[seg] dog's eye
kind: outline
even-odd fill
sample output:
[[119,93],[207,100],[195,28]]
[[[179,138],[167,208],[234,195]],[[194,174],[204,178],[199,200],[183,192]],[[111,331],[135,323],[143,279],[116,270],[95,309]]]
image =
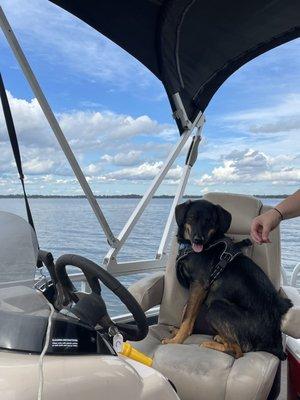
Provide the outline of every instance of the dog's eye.
[[191,213],[187,218],[187,221],[194,221],[192,220],[196,219],[196,215],[192,215],[194,214],[191,215]]
[[190,234],[191,232],[191,225],[187,223],[184,225],[184,229],[185,233]]

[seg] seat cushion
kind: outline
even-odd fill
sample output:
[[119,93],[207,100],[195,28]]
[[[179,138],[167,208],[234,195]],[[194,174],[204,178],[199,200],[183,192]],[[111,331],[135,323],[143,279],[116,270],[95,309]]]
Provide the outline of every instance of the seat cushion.
[[173,382],[181,400],[237,400],[243,398],[243,400],[266,400],[272,385],[279,362],[278,358],[266,352],[254,352],[248,353],[238,360],[227,354],[198,346],[205,340],[212,339],[207,335],[192,335],[181,345],[173,344],[161,345],[162,338],[170,336],[170,327],[163,325],[156,325],[151,327],[148,336],[142,341],[133,343],[134,347],[153,357],[153,367]]
[[258,199],[252,196],[238,194],[211,192],[212,193],[207,193],[202,197],[206,200],[211,202],[215,204],[219,204],[232,214],[232,219],[230,227],[228,233],[231,234],[249,235],[250,228],[252,220],[259,214],[263,206],[262,202]]
[[209,349],[203,348],[196,344],[171,344],[159,346],[155,352],[154,357],[153,367],[158,370],[165,376],[173,382],[178,392],[179,397],[183,400],[217,400],[224,399],[227,380],[234,361],[232,357],[224,353],[220,353]]
[[[153,357],[156,351],[161,344],[162,338],[166,338],[171,336],[171,328],[172,327],[160,324],[158,325],[154,325],[149,327],[149,332],[147,336],[144,340],[137,342],[132,342],[133,346],[151,357]],[[188,337],[184,343],[187,344],[195,344],[198,346],[205,340],[210,340],[212,336],[206,335],[201,335],[195,334]],[[168,346],[167,344],[162,347]]]
[[[239,194],[221,193],[206,193],[203,198],[215,204],[219,204],[232,214],[232,220],[231,225],[227,233],[234,241],[240,241],[249,236],[252,219],[272,208],[268,206],[264,206],[260,200],[252,196],[248,196]],[[280,229],[278,227],[269,234],[271,243],[260,245],[254,243],[252,247],[246,250],[245,254],[251,258],[259,265],[269,278],[277,290],[279,290],[281,283],[281,261],[280,238]]]

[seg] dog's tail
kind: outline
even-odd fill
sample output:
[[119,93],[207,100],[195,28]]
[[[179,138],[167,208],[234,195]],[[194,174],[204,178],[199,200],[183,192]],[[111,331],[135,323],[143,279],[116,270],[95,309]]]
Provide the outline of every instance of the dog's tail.
[[293,304],[291,300],[287,298],[280,298],[279,305],[279,312],[281,316],[281,317],[286,314],[288,310],[292,307],[293,307]]
[[[287,358],[286,354],[283,349],[282,343],[282,339],[280,325],[278,328],[278,338],[276,334],[275,337],[277,337],[277,340],[274,340],[273,345],[274,346],[266,350],[267,351],[273,354],[278,357],[281,361],[283,361]],[[279,315],[279,320],[280,322],[282,318],[288,311],[293,305],[292,301],[289,299],[280,297],[279,299],[277,311]]]

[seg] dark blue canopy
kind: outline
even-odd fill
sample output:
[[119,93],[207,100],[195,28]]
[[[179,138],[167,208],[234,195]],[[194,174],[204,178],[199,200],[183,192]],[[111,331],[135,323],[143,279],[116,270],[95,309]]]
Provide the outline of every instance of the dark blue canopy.
[[[78,17],[119,45],[142,63],[158,77],[165,86],[173,111],[176,109],[173,98],[174,93],[179,93],[189,118],[193,122],[200,112],[204,111],[216,91],[229,76],[244,64],[261,54],[275,47],[300,36],[300,0],[253,0],[249,1],[239,0],[114,0],[49,0]],[[177,120],[181,133],[184,128]]]

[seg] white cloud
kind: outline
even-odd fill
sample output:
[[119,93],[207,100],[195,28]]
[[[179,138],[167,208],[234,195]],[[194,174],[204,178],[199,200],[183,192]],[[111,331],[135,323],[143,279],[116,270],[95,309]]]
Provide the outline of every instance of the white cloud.
[[268,119],[268,120],[281,117],[294,116],[299,112],[300,102],[300,93],[293,93],[291,94],[286,94],[285,98],[281,99],[281,102],[277,104],[270,107],[259,108],[246,111],[238,112],[228,115],[223,119],[231,121],[251,121],[263,120]]
[[276,134],[280,132],[287,132],[296,130],[300,131],[300,119],[299,115],[300,103],[300,93],[288,93],[278,103],[269,107],[259,108],[230,114],[224,117],[225,121],[236,124],[235,126],[240,128],[242,130],[247,130],[252,133],[257,134]]
[[219,167],[215,167],[212,171],[211,175],[207,174],[204,174],[198,181],[196,178],[195,183],[201,185],[213,184],[220,183],[233,182],[238,180],[239,178],[236,172],[236,169],[233,162],[229,160],[224,160],[223,165]]
[[139,151],[133,150],[126,153],[118,153],[114,156],[106,154],[101,157],[101,161],[102,160],[109,163],[121,166],[130,166],[135,165],[139,163],[141,154],[143,152]]
[[[160,145],[169,147],[163,138],[165,131],[169,132],[173,126],[166,124],[160,124],[146,115],[135,117],[128,115],[118,114],[108,111],[99,112],[93,111],[74,111],[57,115],[58,120],[71,146],[89,174],[101,171],[103,164],[113,164],[121,166],[131,166],[139,163],[142,150],[138,148],[144,145],[135,144],[130,141],[136,137],[160,136]],[[52,174],[64,175],[70,173],[70,169],[44,116],[36,99],[28,101],[16,98],[7,92],[21,149],[24,165],[24,169],[28,175],[33,174]],[[2,172],[9,172],[14,169],[14,165],[3,113],[1,108],[0,113],[0,156]],[[90,162],[85,166],[89,159],[89,154],[95,150],[99,152],[100,163]],[[153,150],[154,143],[145,143],[145,152]],[[124,151],[114,154],[120,147]],[[111,148],[110,155],[106,152]],[[156,149],[160,151],[158,144]]]
[[246,150],[234,150],[224,157],[224,164],[230,164],[234,168],[240,172],[238,173],[244,175],[251,174],[254,172],[259,173],[257,172],[265,171],[268,167],[270,162],[270,158],[262,152],[257,150],[248,149]]
[[[38,145],[42,147],[51,146],[55,144],[55,140],[53,136],[50,135],[50,129],[37,100],[33,99],[29,101],[22,99],[16,98],[7,90],[7,95],[19,140],[19,141],[27,146]],[[2,107],[0,107],[0,142],[8,142],[8,135],[4,117]]]
[[[87,110],[83,112],[79,110],[58,114],[57,118],[82,168],[90,182],[106,182],[131,180],[131,182],[152,179],[160,169],[162,162],[153,162],[152,159],[161,159],[170,148],[169,135],[174,126],[166,124],[160,124],[146,115],[135,117],[128,115],[118,114],[108,111],[99,112]],[[19,140],[24,173],[27,178],[27,184],[40,190],[39,180],[62,188],[67,185],[73,185],[77,183],[73,177],[73,173],[49,126],[42,112],[36,99],[28,100],[15,98],[11,93],[7,92]],[[1,187],[6,186],[5,192],[9,191],[15,183],[11,181],[17,174],[12,152],[8,138],[3,114],[0,110],[0,157]],[[182,169],[178,166],[171,169],[168,176],[168,184],[177,181]],[[114,170],[115,166],[126,167],[119,170]],[[18,184],[15,190],[20,191]],[[155,139],[150,141],[151,136]]]
[[164,129],[169,129],[169,125],[159,124],[148,116],[144,115],[134,118],[127,115],[117,114],[107,111],[102,112],[88,111],[74,111],[76,112],[60,114],[59,119],[60,123],[63,130],[70,139],[72,144],[75,146],[86,146],[84,144],[100,146],[103,142],[112,141],[117,139],[126,140],[129,138],[139,135],[147,135],[157,133],[163,133]]
[[[142,115],[135,118],[129,115],[119,114],[108,111],[87,111],[74,111],[58,114],[57,118],[64,133],[68,139],[72,147],[79,150],[84,149],[89,150],[97,148],[110,147],[114,149],[124,143],[128,143],[128,139],[141,135],[149,136],[153,135],[159,136],[163,141],[165,136],[169,138],[171,132],[173,132],[173,140],[176,136],[174,126],[169,124],[161,124],[146,115]],[[16,129],[20,142],[27,146],[52,147],[58,145],[55,138],[36,99],[28,101],[16,98],[7,90],[7,94],[13,116]],[[0,113],[0,143],[3,141],[8,142],[8,138],[3,113],[1,108]]]
[[241,184],[246,183],[271,182],[274,184],[283,183],[291,185],[298,184],[300,183],[300,166],[290,167],[292,166],[287,167],[286,164],[287,159],[295,161],[296,157],[292,158],[287,156],[279,158],[273,158],[257,150],[248,149],[243,151],[233,151],[222,158],[222,165],[214,168],[210,174],[204,174],[199,180],[195,180],[195,183],[199,185],[211,185],[233,183],[237,183]]
[[[160,161],[158,162],[150,163],[146,162],[136,167],[126,168],[108,173],[106,176],[108,179],[117,180],[132,180],[130,181],[139,180],[151,180],[157,175],[161,168],[164,163]],[[172,180],[176,180],[180,179],[182,172],[182,168],[178,165],[170,169],[169,173],[167,174],[166,178]]]
[[40,160],[39,158],[35,158],[35,159],[28,160],[27,162],[23,163],[23,167],[27,172],[27,174],[46,174],[51,172],[55,163],[54,160]]

